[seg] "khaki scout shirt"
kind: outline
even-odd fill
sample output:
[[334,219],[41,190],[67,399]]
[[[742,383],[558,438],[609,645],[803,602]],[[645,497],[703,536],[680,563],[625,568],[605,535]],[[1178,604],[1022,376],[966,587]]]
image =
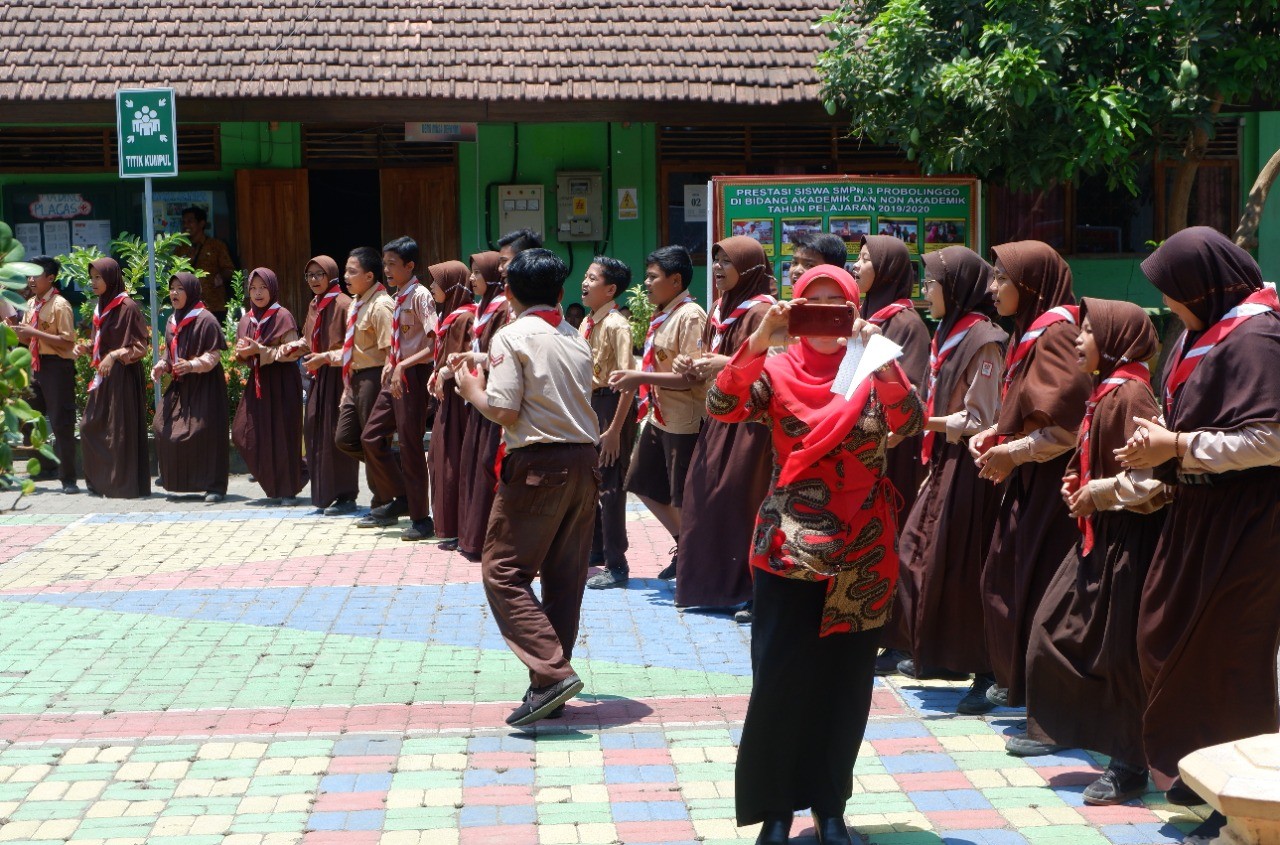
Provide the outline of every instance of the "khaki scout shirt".
[[[39,315],[39,321],[35,328],[40,331],[58,336],[62,340],[70,344],[64,352],[53,352],[47,343],[39,342],[38,352],[42,357],[54,355],[66,359],[76,359],[73,349],[75,338],[75,321],[74,312],[69,302],[58,293],[57,289],[53,288],[47,294]],[[27,301],[27,311],[23,318],[24,323],[31,325],[37,300],[35,297]],[[29,346],[31,341],[25,341]]]
[[[670,373],[675,358],[682,354],[697,358],[701,352],[699,348],[708,314],[694,301],[677,307],[682,297],[678,297],[664,308],[671,314],[654,334],[654,373]],[[693,382],[689,390],[652,389],[661,408],[664,421],[661,425],[651,413],[651,422],[660,429],[676,434],[696,434],[700,429],[705,413],[705,398],[708,385],[704,382]]]
[[[614,304],[610,304],[594,312],[579,326],[579,333],[588,343],[592,357],[593,371],[592,390],[607,388],[609,376],[616,370],[633,370],[635,365],[630,322],[618,312]],[[591,336],[587,336],[588,319],[593,322]]]
[[[391,332],[394,301],[382,287],[375,287],[359,298],[353,298],[349,307],[346,319],[349,323],[351,313],[359,308],[360,314],[356,324],[351,366],[353,372],[375,367],[381,367],[385,364],[391,343]],[[328,352],[332,366],[342,365],[342,348]],[[367,302],[367,307],[360,308]]]
[[396,297],[392,313],[399,312],[398,324],[400,333],[400,360],[402,361],[426,348],[434,349],[437,320],[435,303],[428,289],[415,279],[407,288],[408,292],[403,301]]

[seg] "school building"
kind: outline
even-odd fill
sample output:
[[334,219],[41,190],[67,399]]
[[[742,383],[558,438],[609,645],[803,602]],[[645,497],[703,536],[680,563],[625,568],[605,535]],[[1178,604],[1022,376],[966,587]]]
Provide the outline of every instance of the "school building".
[[[630,4],[536,0],[520,5],[445,0],[426,6],[401,0],[283,0],[270,4],[158,5],[112,0],[14,5],[0,39],[7,72],[0,84],[0,218],[14,227],[31,252],[56,252],[143,229],[142,184],[118,178],[113,96],[121,87],[172,87],[176,92],[180,176],[155,181],[157,226],[173,227],[182,206],[208,206],[214,236],[226,241],[241,267],[266,265],[279,272],[286,304],[300,313],[309,295],[300,277],[306,258],[408,234],[420,241],[429,262],[469,255],[518,225],[539,229],[579,274],[594,253],[608,253],[627,261],[640,276],[645,253],[659,244],[682,242],[704,263],[707,245],[702,186],[714,174],[917,174],[899,150],[865,145],[823,109],[813,61],[827,40],[810,26],[819,12],[808,0],[738,0],[730,6],[659,0]],[[1061,248],[1075,268],[1078,292],[1157,303],[1138,266],[1150,240],[1158,240],[1173,166],[1159,161],[1149,168],[1138,198],[1088,182],[1031,197],[983,186],[981,244],[1036,237]],[[1262,164],[1280,144],[1280,111],[1223,117],[1196,183],[1191,219],[1233,233],[1244,196]],[[1264,220],[1259,257],[1268,278],[1280,278],[1280,211]]]

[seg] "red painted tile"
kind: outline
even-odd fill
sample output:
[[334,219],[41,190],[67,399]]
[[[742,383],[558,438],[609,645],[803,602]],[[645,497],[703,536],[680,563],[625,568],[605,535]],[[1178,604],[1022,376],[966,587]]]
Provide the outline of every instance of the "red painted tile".
[[1078,813],[1092,825],[1128,824],[1133,823],[1157,823],[1159,819],[1154,812],[1144,805],[1093,806],[1087,805],[1075,808]]
[[302,841],[302,845],[377,845],[381,837],[381,831],[310,831],[305,834]]
[[958,771],[944,772],[906,773],[893,775],[903,792],[918,791],[931,791],[955,789],[969,789],[974,788],[972,783],[964,772]]
[[995,828],[1003,828],[1009,823],[997,810],[991,809],[981,810],[963,810],[928,812],[924,814],[936,828],[969,830]]
[[661,821],[657,822],[616,822],[617,838],[624,843],[661,843],[694,839],[695,834],[692,824],[687,821]]
[[924,752],[940,752],[944,750],[936,737],[914,737],[912,738],[898,738],[884,739],[869,741],[879,756],[895,756],[904,754]]
[[669,750],[665,748],[641,748],[639,749],[604,749],[603,754],[603,760],[606,765],[672,765],[672,760]]
[[462,797],[464,805],[529,805],[534,803],[533,795],[531,786],[500,786],[468,787],[464,788]]
[[677,786],[673,784],[652,784],[611,784],[606,787],[610,802],[642,802],[665,801],[684,801]]
[[317,797],[311,812],[343,812],[365,810],[381,810],[385,809],[386,792],[356,792],[354,793],[321,793]]
[[460,828],[460,845],[538,845],[538,838],[537,827],[533,825],[503,825],[483,827],[466,827]]

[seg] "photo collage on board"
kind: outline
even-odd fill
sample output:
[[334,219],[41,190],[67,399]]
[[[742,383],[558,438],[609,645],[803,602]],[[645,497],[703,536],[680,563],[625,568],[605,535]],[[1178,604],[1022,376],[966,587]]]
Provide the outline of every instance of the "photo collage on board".
[[[848,253],[847,269],[851,270],[862,237],[875,234],[897,237],[904,242],[913,256],[955,245],[969,246],[969,222],[963,217],[884,215],[848,215],[834,214],[824,218],[820,215],[734,218],[730,222],[731,234],[753,237],[760,242],[767,257],[775,262],[775,277],[778,281],[782,299],[791,298],[791,268],[796,238],[802,234],[826,232],[838,235],[847,245]],[[913,299],[922,301],[918,283],[912,293]],[[918,279],[921,265],[917,257],[915,261]]]

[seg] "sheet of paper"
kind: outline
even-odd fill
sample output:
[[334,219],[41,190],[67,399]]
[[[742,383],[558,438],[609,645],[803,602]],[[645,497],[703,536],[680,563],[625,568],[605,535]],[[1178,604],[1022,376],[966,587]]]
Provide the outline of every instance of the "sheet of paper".
[[71,227],[69,221],[63,220],[59,221],[48,221],[43,223],[43,237],[46,253],[53,256],[62,255],[71,252]]
[[39,223],[21,223],[13,226],[14,236],[24,247],[25,255],[28,259],[44,254],[42,247],[41,228]]
[[864,343],[860,337],[851,339],[847,345],[845,354],[831,388],[832,392],[844,396],[846,400],[850,400],[859,385],[881,367],[903,355],[903,348],[882,335],[872,335],[869,342]]
[[95,246],[105,255],[111,255],[111,220],[74,220],[72,224],[72,245],[79,247]]

